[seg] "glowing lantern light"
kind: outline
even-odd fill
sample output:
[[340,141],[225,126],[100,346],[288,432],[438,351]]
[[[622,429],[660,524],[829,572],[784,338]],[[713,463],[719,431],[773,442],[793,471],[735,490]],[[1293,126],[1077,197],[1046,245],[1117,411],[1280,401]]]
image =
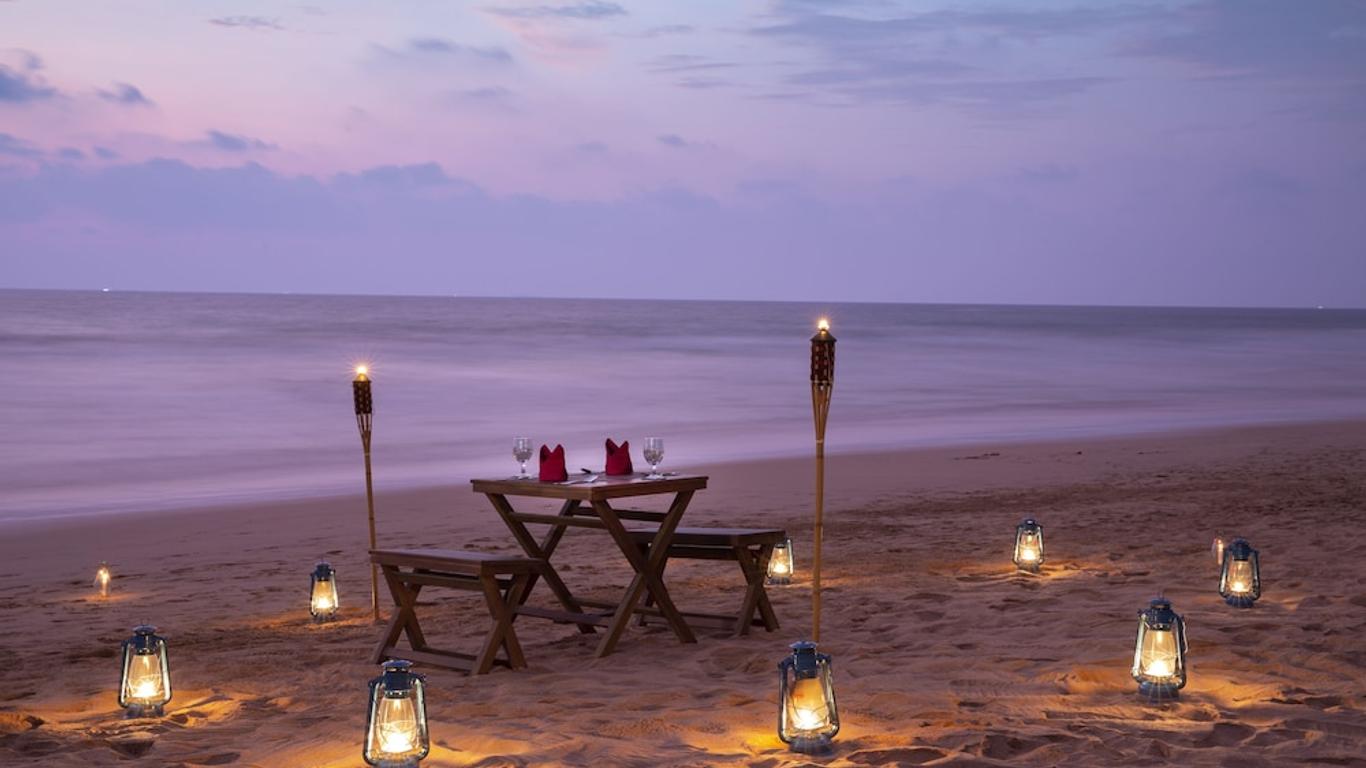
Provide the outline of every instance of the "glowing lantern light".
[[335,570],[325,561],[320,561],[315,568],[311,575],[310,612],[315,622],[325,622],[334,618],[339,608],[339,599],[338,595]]
[[102,562],[97,570],[94,582],[99,591],[100,596],[107,598],[109,594],[112,575],[107,563]]
[[830,655],[816,652],[816,643],[799,641],[791,646],[793,654],[779,663],[780,682],[779,737],[795,751],[808,753],[823,751],[829,747],[840,727],[832,675],[832,664]]
[[775,545],[769,561],[767,575],[767,585],[786,585],[791,583],[794,571],[794,563],[791,539],[787,539]]
[[1179,690],[1185,686],[1187,681],[1186,656],[1188,649],[1184,621],[1172,608],[1170,601],[1163,597],[1153,598],[1147,610],[1140,611],[1134,660],[1131,674],[1139,684],[1139,693],[1152,701],[1177,698]]
[[1021,570],[1036,573],[1040,571],[1044,560],[1044,538],[1042,526],[1031,518],[1027,518],[1017,526],[1013,559],[1014,564]]
[[1261,595],[1259,560],[1258,551],[1252,548],[1246,540],[1237,537],[1224,549],[1219,586],[1219,593],[1229,605],[1242,608],[1250,608]]
[[124,707],[128,717],[160,716],[164,711],[164,705],[172,699],[172,690],[165,639],[156,635],[156,628],[148,625],[141,625],[133,629],[135,635],[122,643],[122,676],[118,699],[119,706]]
[[368,765],[386,768],[412,768],[427,756],[430,748],[425,703],[425,679],[420,675],[411,672],[412,662],[401,660],[385,662],[382,675],[370,681],[370,701],[363,758]]

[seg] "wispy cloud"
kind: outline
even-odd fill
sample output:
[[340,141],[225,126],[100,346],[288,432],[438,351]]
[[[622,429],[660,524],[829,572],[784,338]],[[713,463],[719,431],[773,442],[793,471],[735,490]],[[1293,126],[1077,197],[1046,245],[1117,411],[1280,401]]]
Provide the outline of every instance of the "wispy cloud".
[[474,46],[461,44],[449,39],[436,37],[419,37],[410,39],[397,48],[392,48],[380,45],[373,46],[382,57],[392,60],[411,59],[409,60],[450,58],[476,62],[499,64],[507,64],[513,61],[512,54],[500,46]]
[[1205,0],[1171,12],[1170,22],[1146,34],[1126,49],[1128,53],[1184,61],[1227,73],[1240,73],[1266,77],[1306,76],[1359,82],[1366,78],[1366,4],[1355,0],[1318,0],[1311,5],[1265,0]]
[[608,145],[601,141],[594,140],[577,144],[574,148],[579,153],[592,156],[598,156],[605,155],[609,150]]
[[42,156],[43,152],[30,142],[7,133],[0,133],[0,155],[5,156],[25,158],[36,158]]
[[277,149],[277,145],[247,136],[232,134],[216,130],[209,130],[206,135],[208,144],[214,148],[222,151],[235,153],[253,151],[267,151]]
[[[46,85],[39,77],[0,65],[0,103],[25,103],[39,101],[51,98],[57,95],[56,89]],[[30,70],[41,68],[39,63],[35,66],[29,66]]]
[[251,16],[239,15],[237,16],[228,16],[209,19],[209,23],[217,26],[255,30],[263,30],[280,31],[284,29],[277,18],[271,18],[260,16]]
[[100,89],[96,92],[100,98],[107,101],[128,106],[152,106],[153,102],[145,96],[139,88],[127,83],[115,83],[112,89]]
[[658,135],[656,139],[660,144],[673,149],[706,149],[715,148],[711,142],[700,142],[686,139],[681,135],[674,133]]
[[509,18],[532,19],[559,18],[563,19],[594,20],[626,15],[626,9],[617,3],[594,0],[587,0],[583,2],[557,5],[511,6],[500,6],[485,8],[486,13]]
[[704,56],[693,54],[664,54],[651,59],[646,65],[649,70],[657,73],[672,74],[688,72],[710,71],[733,68],[737,66],[734,62],[714,60]]

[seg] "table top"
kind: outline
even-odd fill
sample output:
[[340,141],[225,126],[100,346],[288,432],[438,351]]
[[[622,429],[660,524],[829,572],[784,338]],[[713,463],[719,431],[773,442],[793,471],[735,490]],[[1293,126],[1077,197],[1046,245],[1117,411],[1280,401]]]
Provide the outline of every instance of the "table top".
[[587,501],[593,501],[636,496],[694,491],[704,489],[709,477],[700,475],[674,475],[648,480],[643,472],[631,475],[613,476],[602,474],[593,482],[584,482],[578,477],[571,475],[569,481],[561,483],[542,482],[536,478],[523,479],[515,478],[471,479],[472,490],[476,493]]

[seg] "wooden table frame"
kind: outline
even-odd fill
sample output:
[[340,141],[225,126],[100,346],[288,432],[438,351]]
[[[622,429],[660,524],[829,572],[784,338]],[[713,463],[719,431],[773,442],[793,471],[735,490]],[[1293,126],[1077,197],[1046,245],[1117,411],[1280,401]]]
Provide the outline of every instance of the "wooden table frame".
[[[564,610],[554,610],[524,605],[536,577],[522,594],[518,614],[577,624],[581,633],[592,634],[599,625],[607,629],[594,654],[599,658],[611,654],[634,613],[662,616],[682,643],[697,642],[694,634],[672,600],[662,577],[671,540],[694,493],[706,487],[707,476],[679,476],[646,480],[640,474],[620,477],[602,476],[595,483],[544,483],[535,479],[471,480],[473,491],[486,495],[527,556],[547,563],[541,575]],[[617,604],[575,598],[549,561],[569,527],[605,529],[636,574]],[[613,508],[610,499],[674,493],[669,509],[664,513]],[[507,497],[513,496],[563,500],[557,515],[516,512]],[[647,554],[643,554],[621,520],[646,520],[659,525]],[[527,524],[549,525],[549,531],[538,541],[528,529]],[[646,592],[653,598],[654,607],[638,606]],[[607,609],[603,612],[590,612],[584,608]]]

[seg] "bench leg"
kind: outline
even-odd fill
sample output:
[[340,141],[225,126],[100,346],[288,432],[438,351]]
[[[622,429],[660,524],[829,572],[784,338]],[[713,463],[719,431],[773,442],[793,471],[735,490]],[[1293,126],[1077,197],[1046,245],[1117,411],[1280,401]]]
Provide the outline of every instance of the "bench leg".
[[381,570],[396,605],[396,609],[388,624],[386,631],[372,656],[372,663],[380,663],[390,656],[390,651],[395,650],[399,636],[406,634],[410,644],[414,650],[422,650],[426,648],[426,642],[416,615],[416,602],[422,585],[418,584],[407,585],[403,580],[402,574],[397,567],[385,565]]
[[487,674],[494,666],[499,648],[504,649],[510,668],[526,667],[526,663],[512,625],[516,615],[514,607],[520,599],[530,580],[530,574],[516,576],[512,586],[504,593],[499,587],[495,578],[487,575],[479,578],[487,607],[494,623],[471,667],[471,675]]
[[778,623],[765,589],[766,568],[773,549],[772,545],[763,545],[756,551],[743,546],[734,548],[736,559],[744,575],[747,586],[744,600],[736,622],[735,630],[737,635],[748,635],[751,625],[755,623],[754,614],[757,610],[767,631],[772,631],[778,629]]

